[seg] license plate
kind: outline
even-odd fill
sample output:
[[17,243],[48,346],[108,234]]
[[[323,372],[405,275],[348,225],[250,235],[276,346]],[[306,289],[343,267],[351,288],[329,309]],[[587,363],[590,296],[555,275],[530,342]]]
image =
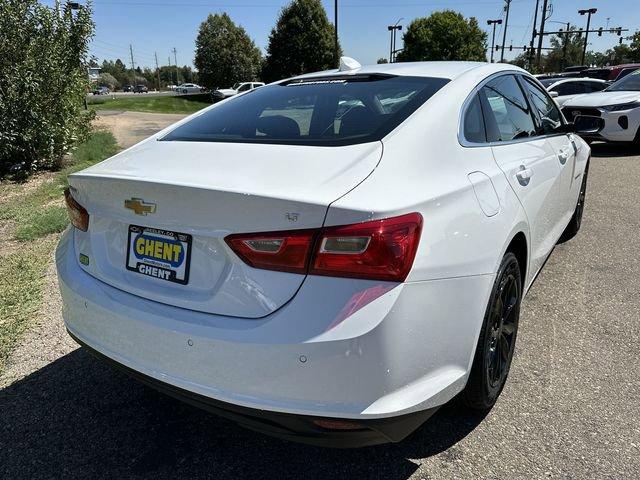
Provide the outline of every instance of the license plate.
[[189,271],[192,236],[187,234],[134,225],[130,225],[128,232],[126,269],[165,281],[187,285],[189,278]]

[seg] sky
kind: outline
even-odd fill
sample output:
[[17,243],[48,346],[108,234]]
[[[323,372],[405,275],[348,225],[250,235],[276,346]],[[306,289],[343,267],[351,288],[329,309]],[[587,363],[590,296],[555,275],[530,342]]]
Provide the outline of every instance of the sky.
[[[135,65],[155,66],[155,52],[160,65],[167,65],[169,56],[174,64],[172,50],[175,46],[178,65],[193,65],[195,41],[200,23],[211,13],[227,12],[235,23],[242,25],[260,49],[265,53],[269,34],[287,0],[94,0],[95,36],[89,52],[102,60],[119,58],[130,64],[129,45],[133,47]],[[458,11],[466,17],[476,17],[481,27],[487,31],[491,43],[491,32],[485,21],[504,17],[505,0],[338,0],[338,32],[344,54],[353,57],[363,64],[374,63],[381,57],[388,57],[390,38],[386,27],[399,21],[405,29],[412,20],[438,10],[451,9]],[[640,29],[640,0],[549,0],[551,15],[547,22],[570,22],[581,27],[586,26],[586,16],[580,16],[576,10],[595,7],[598,11],[592,18],[592,27],[618,27],[629,28],[631,32]],[[512,0],[510,10],[506,44],[522,46],[530,42],[536,0]],[[617,44],[618,36],[610,34],[589,36],[589,49],[603,51]],[[331,22],[334,17],[334,0],[322,0]],[[560,23],[548,23],[544,30],[561,28]],[[502,39],[502,25],[496,29],[496,42]],[[520,52],[505,52],[506,59],[511,59]],[[51,6],[54,0],[43,1]],[[397,38],[398,49],[403,42]]]

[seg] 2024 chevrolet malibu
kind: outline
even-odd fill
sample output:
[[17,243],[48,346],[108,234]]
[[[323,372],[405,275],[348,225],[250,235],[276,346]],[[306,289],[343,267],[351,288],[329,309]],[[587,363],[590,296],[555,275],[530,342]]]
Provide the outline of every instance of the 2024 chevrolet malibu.
[[509,65],[449,62],[406,63],[363,67],[347,58],[337,70],[299,76],[239,95],[202,111],[99,164],[70,176],[66,199],[73,226],[62,237],[56,256],[67,330],[80,344],[157,388],[255,429],[290,439],[331,446],[355,446],[402,440],[439,407],[458,395],[473,409],[491,409],[505,384],[515,346],[521,300],[557,242],[573,237],[580,228],[590,151],[569,125],[543,87],[525,71]]

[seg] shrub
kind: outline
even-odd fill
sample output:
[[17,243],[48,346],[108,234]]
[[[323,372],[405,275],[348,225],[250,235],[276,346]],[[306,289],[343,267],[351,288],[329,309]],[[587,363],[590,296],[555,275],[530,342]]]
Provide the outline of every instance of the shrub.
[[56,167],[65,153],[76,143],[86,137],[90,126],[91,115],[82,111],[85,95],[89,85],[87,74],[81,60],[86,56],[89,40],[93,34],[94,25],[91,19],[91,4],[84,5],[75,13],[67,2],[63,8],[51,8],[41,5],[36,0],[0,0],[0,178],[10,175],[16,178],[23,178],[38,170]]

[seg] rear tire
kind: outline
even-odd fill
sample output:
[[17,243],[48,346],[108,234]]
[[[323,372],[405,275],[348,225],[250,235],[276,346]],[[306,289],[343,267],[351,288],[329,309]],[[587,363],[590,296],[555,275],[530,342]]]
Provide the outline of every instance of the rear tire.
[[576,236],[579,231],[580,230],[586,197],[588,170],[588,163],[584,171],[577,203],[572,217],[557,243],[560,244],[566,242]]
[[518,260],[512,252],[507,252],[503,258],[493,287],[480,334],[470,375],[466,386],[461,395],[461,399],[465,405],[472,409],[486,411],[493,407],[505,384],[513,356],[517,334],[522,294],[522,281]]

